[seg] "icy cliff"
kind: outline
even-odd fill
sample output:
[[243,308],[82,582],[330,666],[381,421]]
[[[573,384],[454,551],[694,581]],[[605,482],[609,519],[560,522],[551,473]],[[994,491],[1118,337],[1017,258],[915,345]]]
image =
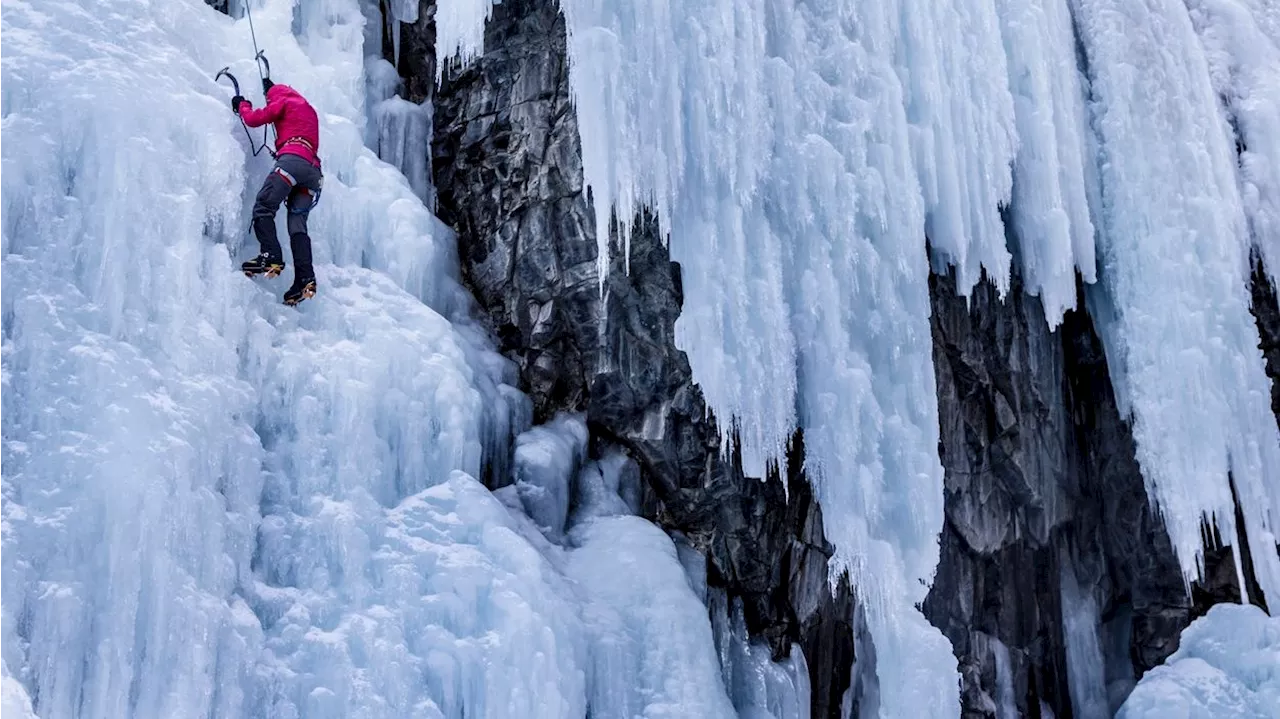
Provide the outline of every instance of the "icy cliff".
[[[243,2],[180,1],[6,0],[3,11],[3,591],[3,708],[20,716],[584,716],[999,716],[1043,710],[1089,717],[1121,706],[1141,673],[1169,657],[1182,627],[1216,601],[1280,604],[1280,445],[1260,343],[1276,354],[1274,273],[1280,220],[1280,12],[1259,0],[941,0],[931,2],[488,0],[256,0],[253,18],[278,80],[295,85],[321,110],[327,188],[314,218],[321,296],[296,311],[278,305],[283,282],[246,280],[232,269],[251,249],[246,209],[269,160],[253,156],[212,74],[227,61],[258,100]],[[1135,712],[1170,674],[1155,672],[1125,705]],[[1218,610],[1211,623],[1253,626],[1257,618]]]
[[[296,310],[280,305],[286,277],[252,282],[234,269],[255,247],[247,236],[247,205],[270,164],[250,146],[228,109],[230,89],[212,78],[228,59],[251,57],[249,27],[196,1],[4,3],[3,156],[3,711],[48,717],[603,716],[645,706],[650,716],[733,714],[704,601],[683,566],[672,539],[616,501],[570,525],[566,510],[582,452],[562,458],[551,494],[573,545],[547,542],[529,516],[477,480],[499,472],[514,447],[534,447],[547,439],[537,434],[515,441],[529,427],[529,401],[514,386],[517,376],[470,317],[471,301],[458,282],[452,234],[424,205],[427,164],[407,149],[421,144],[420,113],[379,95],[362,51],[368,22],[357,2],[254,4],[257,37],[269,50],[276,81],[293,84],[318,107],[327,180],[321,208],[311,217],[321,295]],[[749,654],[746,635],[722,642],[725,651],[757,657],[743,671],[762,672],[771,660]],[[618,640],[637,627],[662,637],[673,625],[684,643]],[[536,466],[537,452],[515,452],[516,466]],[[231,66],[243,81],[255,77],[252,61]],[[610,570],[619,557],[635,565],[625,577]]]
[[[1210,601],[1261,599],[1273,562],[1277,441],[1258,344],[1270,347],[1268,287],[1254,282],[1261,338],[1249,313],[1250,249],[1268,244],[1265,153],[1273,136],[1255,119],[1246,139],[1241,117],[1264,117],[1277,106],[1272,73],[1260,60],[1274,50],[1274,10],[1260,3],[1138,7],[1135,3],[940,3],[929,7],[795,3],[562,3],[568,40],[562,52],[542,2],[507,2],[495,7],[483,43],[440,92],[435,154],[437,181],[456,202],[440,209],[460,231],[464,267],[540,404],[582,406],[641,455],[673,525],[706,530],[722,581],[750,597],[752,561],[715,547],[743,520],[685,510],[704,501],[748,495],[732,451],[694,466],[672,462],[689,434],[683,408],[703,399],[749,475],[802,429],[804,462],[819,471],[851,448],[824,449],[805,418],[778,422],[809,396],[846,408],[837,362],[822,362],[810,394],[789,381],[807,376],[790,345],[816,354],[840,329],[829,323],[795,341],[813,317],[828,321],[864,280],[822,295],[821,269],[792,282],[785,273],[853,234],[875,239],[837,279],[859,278],[887,248],[932,245],[934,273],[905,273],[900,282],[930,283],[933,347],[946,484],[941,583],[925,606],[961,658],[966,708],[980,704],[976,686],[996,694],[991,655],[975,627],[996,626],[1009,645],[1019,704],[1069,706],[1079,685],[1104,682],[1116,692],[1170,652],[1179,628]],[[1087,584],[1108,622],[1099,641],[1128,644],[1129,651],[1108,652],[1106,673],[1077,682],[1059,582],[1069,576]],[[679,267],[677,340],[632,329],[667,316],[665,253],[649,249],[665,238]],[[840,226],[878,196],[898,211],[919,202],[921,221]],[[822,496],[822,514],[837,557],[857,502]],[[756,619],[763,631],[795,632],[790,598],[770,601]],[[825,139],[840,151],[857,148],[861,131],[879,153],[836,164],[808,151]],[[885,313],[844,313],[857,342],[875,338]],[[1150,331],[1147,360],[1132,366],[1116,337]],[[1156,143],[1196,157],[1210,181],[1175,168]],[[582,167],[596,219],[585,229],[573,181]],[[586,295],[592,258],[607,274],[599,307]],[[1174,262],[1161,239],[1212,244]],[[1202,557],[1201,516],[1219,524],[1221,542]],[[681,378],[686,355],[692,379],[654,387],[643,368]],[[1237,528],[1231,492],[1257,492]],[[1170,103],[1187,122],[1168,124],[1147,99]],[[1132,277],[1144,278],[1146,296],[1117,301]],[[892,175],[875,162],[905,156],[912,171]],[[1122,224],[1146,211],[1150,242]],[[1238,164],[1241,193],[1212,173]],[[1157,388],[1204,362],[1190,386]],[[563,134],[581,130],[582,152],[565,154]],[[1140,152],[1125,132],[1164,137]],[[1144,403],[1132,402],[1132,381],[1153,383]],[[774,580],[790,597],[808,574]],[[1174,431],[1188,433],[1178,450],[1156,448]],[[1155,58],[1126,34],[1172,50]],[[891,384],[901,362],[867,376]],[[603,341],[590,334],[600,314],[608,316]],[[1177,216],[1200,219],[1219,229],[1204,233]],[[557,100],[567,81],[574,96],[570,111]],[[1117,211],[1129,191],[1147,204]],[[1087,306],[1077,299],[1077,275],[1089,288]],[[841,171],[871,184],[839,186]],[[880,138],[902,126],[902,145]],[[1218,439],[1193,428],[1211,420]],[[511,194],[487,191],[494,176]],[[926,512],[930,492],[912,498]],[[1120,176],[1118,154],[1134,168]],[[824,117],[831,135],[813,131]]]

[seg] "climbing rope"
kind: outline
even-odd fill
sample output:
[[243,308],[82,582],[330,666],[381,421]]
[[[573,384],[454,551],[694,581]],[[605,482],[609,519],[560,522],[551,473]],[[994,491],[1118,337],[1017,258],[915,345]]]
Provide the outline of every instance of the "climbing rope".
[[[263,54],[261,51],[256,40],[256,33],[252,18],[251,8],[252,0],[244,0],[244,4],[250,27],[252,40],[255,52],[255,59]],[[261,68],[259,68],[260,74],[260,80],[261,78]]]
[[[251,37],[255,53],[255,61],[261,81],[266,81],[270,76],[270,66],[264,51],[259,48],[256,38],[256,32],[252,18],[251,5],[253,0],[244,0],[244,5],[251,32]],[[274,159],[277,155],[270,147],[270,136],[272,129],[270,123],[265,127],[262,144],[258,146],[243,119],[240,120],[251,147],[253,156],[258,156],[264,149]],[[232,81],[236,96],[241,95],[240,87],[237,79],[229,70],[229,66],[221,69],[215,77],[215,82],[225,75]]]

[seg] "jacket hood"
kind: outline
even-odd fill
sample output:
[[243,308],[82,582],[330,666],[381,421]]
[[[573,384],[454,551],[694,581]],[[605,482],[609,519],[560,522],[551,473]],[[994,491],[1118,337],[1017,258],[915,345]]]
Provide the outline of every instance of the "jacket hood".
[[281,83],[275,83],[268,91],[266,94],[266,99],[271,100],[277,97],[281,97],[287,95],[297,95],[298,93],[291,87]]

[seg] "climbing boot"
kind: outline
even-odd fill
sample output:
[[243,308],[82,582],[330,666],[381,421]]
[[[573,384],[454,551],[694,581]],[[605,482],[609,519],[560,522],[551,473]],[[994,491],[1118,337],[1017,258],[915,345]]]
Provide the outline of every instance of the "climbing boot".
[[265,253],[263,253],[246,262],[242,263],[242,270],[246,276],[251,277],[261,274],[265,274],[269,278],[273,278],[279,275],[286,266],[282,258],[274,258]]
[[316,281],[314,277],[309,278],[296,278],[293,284],[290,288],[284,295],[284,303],[288,305],[293,306],[306,299],[314,297],[316,290]]

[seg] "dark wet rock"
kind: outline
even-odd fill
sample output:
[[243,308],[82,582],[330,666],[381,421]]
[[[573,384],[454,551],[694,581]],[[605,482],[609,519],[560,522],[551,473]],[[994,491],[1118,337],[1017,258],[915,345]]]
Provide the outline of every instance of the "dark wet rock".
[[1255,251],[1252,258],[1253,267],[1251,288],[1252,296],[1252,309],[1260,335],[1260,347],[1265,358],[1267,375],[1272,379],[1272,409],[1280,422],[1280,307],[1277,302],[1277,291],[1259,253]]
[[1188,597],[1166,531],[1147,499],[1130,428],[1117,409],[1103,350],[1087,312],[1070,312],[1056,332],[1048,329],[1039,300],[1024,293],[1016,276],[1006,299],[985,281],[967,302],[956,295],[953,277],[933,277],[931,284],[935,364],[938,381],[942,457],[946,475],[946,517],[938,575],[923,609],[952,642],[962,669],[964,717],[988,717],[997,691],[994,640],[1007,646],[1015,702],[1024,716],[1040,716],[1041,701],[1059,717],[1071,715],[1066,616],[1079,601],[1063,595],[1064,573],[1095,601],[1107,686],[1114,711],[1139,676],[1175,651],[1181,629],[1217,601],[1240,601],[1230,548],[1216,548],[1206,552],[1206,576]]

